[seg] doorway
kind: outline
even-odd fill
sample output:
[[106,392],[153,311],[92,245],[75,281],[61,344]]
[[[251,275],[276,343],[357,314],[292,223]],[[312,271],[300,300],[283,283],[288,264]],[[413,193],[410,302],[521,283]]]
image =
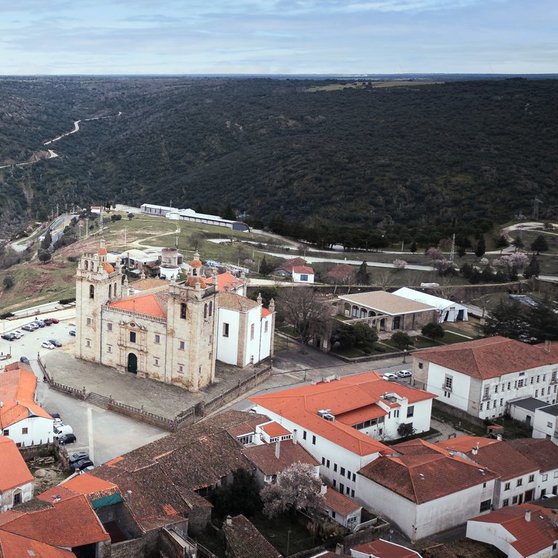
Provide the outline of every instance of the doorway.
[[128,354],[127,365],[127,371],[134,374],[137,374],[137,357],[134,353],[130,353]]

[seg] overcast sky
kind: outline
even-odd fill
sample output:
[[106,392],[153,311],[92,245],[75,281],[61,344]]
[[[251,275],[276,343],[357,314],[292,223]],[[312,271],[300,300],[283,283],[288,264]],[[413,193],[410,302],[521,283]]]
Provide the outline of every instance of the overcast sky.
[[276,74],[429,73],[558,73],[558,0],[0,0],[0,74],[203,74],[226,73]]

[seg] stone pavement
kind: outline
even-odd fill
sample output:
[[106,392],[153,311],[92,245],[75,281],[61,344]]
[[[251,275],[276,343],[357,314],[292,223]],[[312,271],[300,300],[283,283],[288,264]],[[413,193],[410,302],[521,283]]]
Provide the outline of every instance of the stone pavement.
[[54,381],[81,390],[85,388],[86,392],[94,392],[124,403],[167,418],[173,418],[182,411],[202,401],[208,401],[225,392],[236,385],[242,380],[253,374],[254,369],[250,367],[240,369],[217,363],[216,382],[196,393],[189,392],[176,386],[121,373],[112,368],[80,360],[74,357],[72,353],[55,350],[41,356],[48,372]]

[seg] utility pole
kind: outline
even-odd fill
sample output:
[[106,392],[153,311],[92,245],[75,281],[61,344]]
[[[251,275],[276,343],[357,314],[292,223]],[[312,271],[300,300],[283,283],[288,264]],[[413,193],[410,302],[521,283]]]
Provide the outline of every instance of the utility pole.
[[453,263],[455,255],[455,240],[456,236],[453,232],[451,248],[450,252],[449,261]]
[[539,207],[542,202],[539,198],[535,197],[533,201],[533,219],[538,221],[539,217]]

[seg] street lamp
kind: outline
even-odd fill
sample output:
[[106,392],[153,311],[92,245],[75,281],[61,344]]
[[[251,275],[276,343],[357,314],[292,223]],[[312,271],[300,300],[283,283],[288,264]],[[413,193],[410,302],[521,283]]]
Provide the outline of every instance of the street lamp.
[[408,350],[406,349],[404,349],[403,356],[403,364],[407,363],[406,362],[406,358],[408,353]]

